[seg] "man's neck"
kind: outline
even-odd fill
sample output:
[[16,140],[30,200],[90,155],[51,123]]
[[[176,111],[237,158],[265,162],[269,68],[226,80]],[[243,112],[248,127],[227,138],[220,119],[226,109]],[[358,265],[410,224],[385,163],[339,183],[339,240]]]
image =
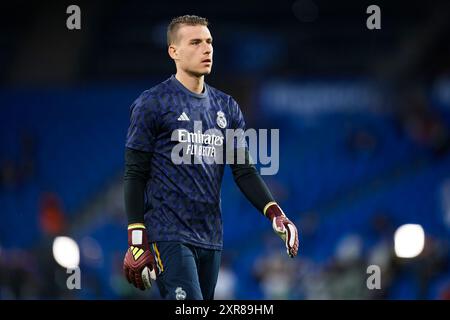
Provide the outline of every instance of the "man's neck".
[[186,72],[178,71],[176,72],[175,78],[189,90],[195,93],[200,94],[203,92],[204,84],[204,76],[198,77],[191,75],[187,74]]

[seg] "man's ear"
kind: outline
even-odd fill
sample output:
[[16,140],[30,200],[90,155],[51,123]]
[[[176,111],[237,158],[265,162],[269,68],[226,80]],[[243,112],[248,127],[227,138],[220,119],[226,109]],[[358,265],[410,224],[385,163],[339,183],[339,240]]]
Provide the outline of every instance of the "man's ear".
[[170,57],[174,60],[177,60],[178,58],[178,52],[176,47],[172,44],[170,45],[169,45],[168,49],[168,53]]

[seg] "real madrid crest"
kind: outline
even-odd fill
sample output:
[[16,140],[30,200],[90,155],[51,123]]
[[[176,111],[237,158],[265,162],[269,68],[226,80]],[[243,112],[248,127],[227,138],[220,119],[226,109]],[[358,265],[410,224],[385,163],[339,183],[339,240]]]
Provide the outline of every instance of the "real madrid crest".
[[225,115],[222,111],[218,111],[217,113],[217,117],[216,122],[219,127],[223,129],[227,126],[227,121],[225,117]]

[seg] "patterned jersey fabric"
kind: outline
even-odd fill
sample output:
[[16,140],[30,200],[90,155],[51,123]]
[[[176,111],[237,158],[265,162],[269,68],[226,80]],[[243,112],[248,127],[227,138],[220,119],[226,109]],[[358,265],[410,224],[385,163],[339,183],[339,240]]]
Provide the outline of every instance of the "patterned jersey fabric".
[[[209,249],[222,249],[223,239],[220,192],[225,160],[224,151],[227,140],[226,129],[245,129],[244,118],[236,101],[231,97],[205,83],[203,93],[197,94],[187,89],[172,75],[169,79],[144,92],[135,100],[130,109],[131,113],[126,143],[126,147],[152,153],[150,177],[147,183],[145,198],[146,207],[145,222],[150,242],[163,241],[179,241]],[[233,142],[234,148],[238,147],[240,142]]]

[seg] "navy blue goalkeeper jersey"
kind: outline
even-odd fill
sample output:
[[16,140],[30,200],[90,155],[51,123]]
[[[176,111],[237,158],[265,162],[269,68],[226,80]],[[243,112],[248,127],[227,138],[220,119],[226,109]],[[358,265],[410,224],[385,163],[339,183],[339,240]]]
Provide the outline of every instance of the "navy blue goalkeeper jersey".
[[[185,87],[172,75],[169,79],[142,93],[134,102],[131,107],[130,125],[127,133],[126,147],[133,149],[152,153],[150,176],[146,186],[145,201],[145,222],[150,242],[163,241],[179,241],[210,249],[222,249],[223,235],[220,192],[224,169],[225,155],[222,161],[212,161],[224,152],[226,141],[226,129],[245,129],[245,122],[239,106],[232,97],[206,84],[202,94],[196,94]],[[239,142],[235,142],[235,148],[239,147]]]

